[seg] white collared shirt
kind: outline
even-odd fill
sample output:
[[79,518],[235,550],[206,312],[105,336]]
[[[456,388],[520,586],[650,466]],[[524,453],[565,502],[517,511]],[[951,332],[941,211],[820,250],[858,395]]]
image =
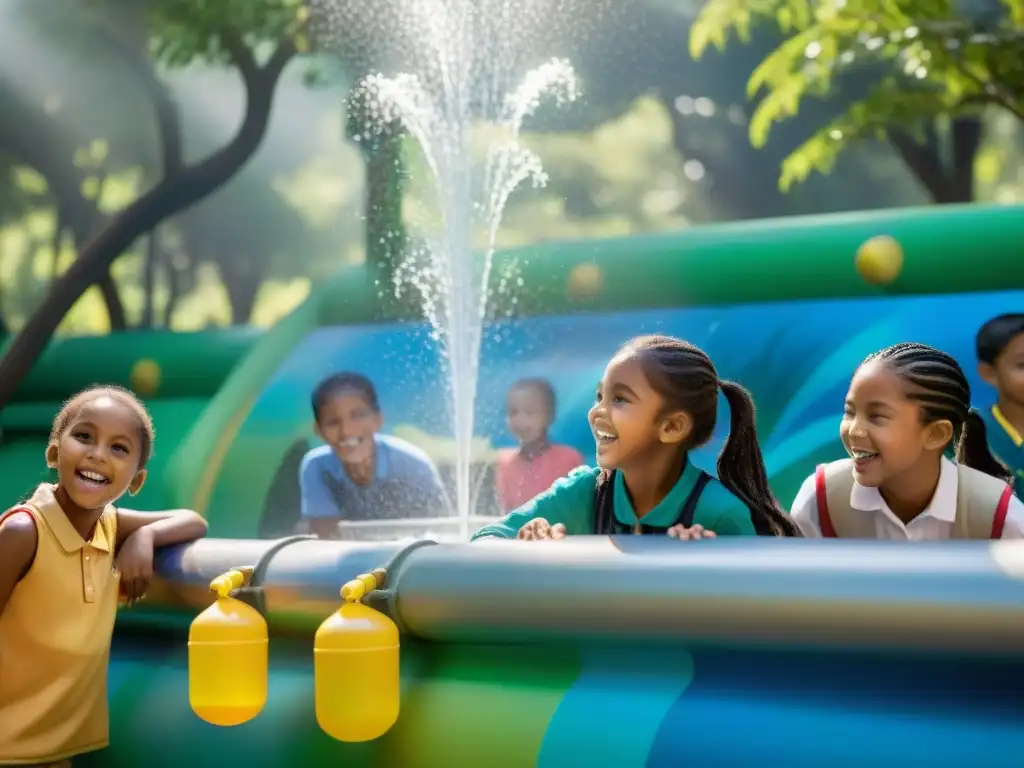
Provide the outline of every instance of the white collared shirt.
[[[875,539],[914,541],[950,539],[956,514],[958,477],[956,466],[943,456],[939,481],[934,495],[926,509],[906,525],[891,511],[877,488],[863,486],[855,481],[850,496],[851,507],[856,512],[874,517]],[[822,538],[818,514],[815,475],[811,474],[803,483],[792,505],[791,516],[801,529],[805,537]],[[1024,539],[1024,504],[1014,495],[1010,502],[1001,539]]]

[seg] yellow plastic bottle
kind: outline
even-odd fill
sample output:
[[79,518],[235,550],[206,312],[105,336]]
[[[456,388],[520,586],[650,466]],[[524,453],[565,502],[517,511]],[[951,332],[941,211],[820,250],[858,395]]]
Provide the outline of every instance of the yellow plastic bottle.
[[218,594],[216,601],[194,619],[190,628],[188,645],[189,657],[189,691],[190,705],[197,716],[209,723],[220,726],[235,726],[251,720],[261,712],[267,700],[268,682],[268,632],[266,620],[259,611],[230,595],[231,591],[245,585],[246,574],[239,570],[232,570],[211,582],[210,589]]
[[385,734],[397,721],[400,707],[399,656],[399,631],[394,622],[387,616],[358,602],[367,592],[382,587],[382,574],[363,574],[345,585],[340,592],[344,602],[340,609],[325,620],[316,632],[314,644],[315,710],[318,723],[323,731],[335,739],[345,742],[361,742],[375,739]]

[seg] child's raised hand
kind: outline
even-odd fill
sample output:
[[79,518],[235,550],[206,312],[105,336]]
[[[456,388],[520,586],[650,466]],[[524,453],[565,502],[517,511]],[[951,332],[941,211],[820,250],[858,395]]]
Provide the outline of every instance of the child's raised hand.
[[708,538],[716,538],[716,532],[704,529],[700,524],[688,528],[682,525],[676,525],[669,528],[666,534],[671,538],[686,540]]
[[121,576],[121,587],[130,605],[144,598],[152,580],[154,563],[154,541],[152,532],[145,525],[132,533],[124,540],[117,558],[117,568]]
[[518,532],[517,539],[522,540],[548,540],[561,539],[566,537],[566,529],[564,524],[560,523],[552,525],[546,519],[540,518],[536,518],[523,525]]

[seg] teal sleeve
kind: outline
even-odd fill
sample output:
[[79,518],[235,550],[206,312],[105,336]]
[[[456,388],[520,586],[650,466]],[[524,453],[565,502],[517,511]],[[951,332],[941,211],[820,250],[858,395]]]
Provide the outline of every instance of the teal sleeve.
[[521,527],[533,519],[544,518],[552,525],[563,523],[569,535],[586,535],[591,533],[596,481],[599,468],[580,467],[565,477],[558,480],[547,490],[512,512],[499,522],[485,526],[476,532],[471,540],[487,537],[516,538]]
[[694,523],[721,536],[731,536],[756,535],[748,508],[719,482],[715,480],[708,484],[698,504],[698,508],[694,516]]
[[721,536],[752,536],[756,534],[749,512],[744,506],[740,505],[739,507],[726,510],[710,525],[705,527]]

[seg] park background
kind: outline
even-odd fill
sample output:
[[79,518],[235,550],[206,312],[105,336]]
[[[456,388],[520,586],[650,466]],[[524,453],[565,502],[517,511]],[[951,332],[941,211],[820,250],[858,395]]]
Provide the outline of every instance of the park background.
[[[374,214],[367,202],[387,181],[367,163],[367,151],[346,135],[346,95],[372,61],[314,37],[302,2],[113,1],[0,0],[0,321],[4,333],[40,340],[166,329],[177,332],[272,327],[340,269],[366,264]],[[569,36],[561,48],[581,77],[584,97],[565,110],[543,110],[527,124],[524,143],[542,158],[550,183],[514,194],[498,235],[499,248],[679,231],[701,224],[835,212],[972,202],[1014,205],[1024,199],[1024,70],[1018,60],[1024,23],[1018,2],[853,4],[827,14],[795,0],[749,4],[627,1],[607,14],[596,6],[586,35]],[[581,415],[600,367],[618,343],[639,330],[665,330],[705,344],[723,371],[754,389],[774,485],[784,500],[815,460],[835,450],[831,413],[837,415],[844,381],[862,354],[908,335],[946,347],[972,368],[970,338],[987,314],[1020,306],[1018,294],[968,298],[896,300],[843,306],[790,304],[522,321],[487,349],[478,412],[483,454],[510,441],[501,420],[504,388],[519,374],[551,371],[563,404],[554,435],[592,453]],[[311,439],[306,396],[319,375],[340,367],[362,369],[381,387],[389,428],[428,448],[443,463],[450,452],[438,405],[444,397],[437,356],[421,327],[328,328],[306,337],[270,380],[232,445],[209,503],[247,508],[222,535],[253,535],[275,468],[296,440]],[[401,190],[401,214],[411,230],[436,223],[428,180],[414,145],[405,142],[409,181]],[[0,370],[6,400],[43,349],[39,343],[8,346]],[[588,345],[568,344],[573,323],[587,323]],[[421,393],[404,398],[410,369],[420,376]],[[475,148],[482,158],[490,134],[481,126]],[[265,479],[249,484],[256,460]],[[397,352],[379,355],[383,337]]]

